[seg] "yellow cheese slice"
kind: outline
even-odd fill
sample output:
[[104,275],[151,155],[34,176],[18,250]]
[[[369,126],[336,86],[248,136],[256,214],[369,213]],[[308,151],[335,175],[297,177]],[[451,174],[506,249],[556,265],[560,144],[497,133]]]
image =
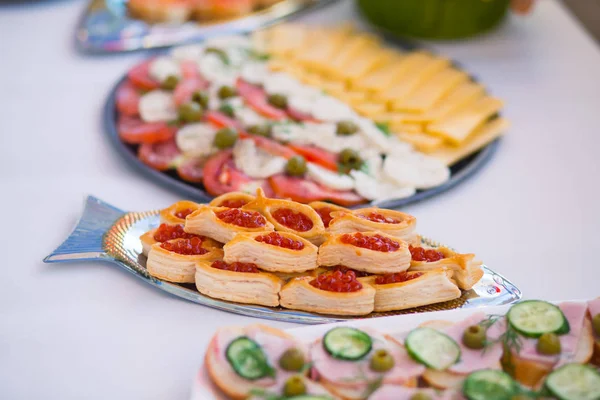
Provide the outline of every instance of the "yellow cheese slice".
[[398,81],[379,94],[382,98],[392,103],[400,101],[404,99],[418,86],[437,72],[449,66],[451,62],[447,59],[443,58],[431,58],[415,65]]
[[405,99],[392,103],[392,109],[400,111],[419,112],[425,112],[454,88],[468,79],[468,75],[464,71],[459,71],[453,68],[446,68],[433,75],[427,80],[418,85],[410,95]]
[[[418,133],[425,133],[423,125],[422,125],[418,123],[409,123],[405,122],[401,123],[395,123],[391,122],[390,125],[391,129],[395,132]],[[434,137],[436,136],[428,135]],[[442,141],[443,143],[443,138]]]
[[320,86],[326,93],[331,95],[335,97],[341,97],[347,92],[346,83],[343,81],[328,80],[327,78],[324,78]]
[[398,132],[396,135],[399,139],[405,142],[409,143],[415,147],[415,149],[424,153],[431,153],[441,148],[443,144],[443,138],[436,137],[423,133]]
[[478,128],[486,122],[486,120],[502,109],[503,103],[500,99],[486,96],[476,102],[468,107],[446,118],[432,123],[427,126],[427,132],[444,137],[448,141],[452,144],[457,145],[464,141]]
[[296,59],[301,63],[309,67],[319,71],[327,71],[327,65],[336,54],[338,54],[351,34],[351,28],[348,24],[335,30],[328,30],[324,31],[320,30],[311,31],[309,40],[310,45],[305,45],[296,55]]
[[386,109],[385,105],[378,103],[363,102],[362,104],[359,104],[354,107],[357,112],[362,115],[372,119],[378,120],[381,115],[386,113]]
[[303,47],[308,38],[308,30],[305,25],[295,24],[281,24],[269,29],[265,35],[268,39],[267,48],[269,53],[282,56],[291,56],[298,49]]
[[468,82],[460,85],[449,93],[448,95],[441,99],[429,110],[425,114],[427,119],[430,121],[438,120],[446,117],[456,112],[481,98],[484,94],[485,90],[483,86],[474,82]]
[[401,79],[407,72],[412,70],[415,65],[419,65],[431,59],[431,56],[422,52],[412,52],[403,57],[399,54],[391,57],[387,62],[356,81],[352,82],[352,86],[358,89],[374,92],[380,92],[388,88],[394,83]]
[[377,47],[367,48],[354,62],[347,65],[344,69],[339,71],[340,75],[349,81],[350,87],[353,87],[352,83],[372,70],[377,68],[392,59],[397,53],[391,50],[388,50]]
[[462,159],[468,156],[490,143],[494,140],[502,135],[510,126],[509,121],[503,118],[497,118],[488,122],[481,127],[468,139],[460,146],[456,147],[445,144],[429,155],[439,159],[447,165],[450,166]]
[[323,65],[324,69],[328,74],[335,75],[339,75],[339,71],[343,70],[347,65],[355,61],[356,59],[361,57],[361,54],[365,49],[370,48],[380,47],[379,40],[376,36],[369,34],[358,34],[348,38],[343,44],[338,53],[332,55],[334,56]]

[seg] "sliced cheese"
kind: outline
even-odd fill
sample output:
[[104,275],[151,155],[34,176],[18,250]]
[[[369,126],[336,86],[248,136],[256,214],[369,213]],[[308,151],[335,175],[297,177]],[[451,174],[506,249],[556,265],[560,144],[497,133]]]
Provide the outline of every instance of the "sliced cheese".
[[441,120],[429,124],[426,129],[429,133],[442,136],[452,144],[458,145],[466,140],[474,131],[485,123],[488,119],[499,111],[502,107],[503,103],[500,99],[486,96],[463,110]]
[[354,107],[357,112],[362,115],[375,120],[378,120],[380,116],[385,114],[387,110],[385,105],[380,103],[376,103],[362,102],[364,103],[358,104]]
[[305,45],[301,51],[297,52],[296,58],[298,62],[311,68],[318,71],[324,71],[328,70],[327,65],[336,54],[338,54],[351,33],[351,27],[346,25],[331,31],[323,33],[319,30],[311,30],[310,46]]
[[483,86],[474,82],[469,82],[461,84],[441,99],[429,110],[425,114],[425,118],[429,121],[438,120],[444,118],[481,98],[484,94],[485,90]]
[[502,135],[510,126],[509,121],[503,118],[497,118],[488,122],[481,127],[468,139],[459,147],[444,145],[429,155],[440,160],[449,166],[477,151]]
[[352,190],[354,187],[354,180],[349,175],[339,174],[319,166],[319,165],[312,163],[307,163],[307,176],[313,180],[328,188],[336,190]]
[[295,24],[282,24],[271,27],[265,35],[268,39],[266,46],[268,52],[276,55],[285,56],[290,56],[298,49],[303,47],[308,38],[308,29],[305,25]]
[[366,74],[372,70],[384,64],[393,58],[396,54],[395,51],[382,49],[377,47],[368,49],[361,53],[361,57],[356,59],[355,62],[348,65],[343,70],[339,71],[341,77],[348,80],[350,87],[353,87],[353,82]]
[[400,111],[417,112],[422,113],[430,109],[437,102],[447,94],[454,88],[468,79],[468,75],[464,71],[459,71],[453,68],[446,68],[435,74],[415,88],[413,92],[405,99],[392,103],[392,109]]
[[379,39],[375,36],[371,34],[359,34],[352,36],[345,41],[337,54],[333,54],[333,58],[323,65],[325,71],[330,75],[338,75],[338,71],[343,70],[348,65],[354,62],[358,58],[360,58],[363,51],[368,48],[379,46]]
[[403,122],[401,123],[391,123],[390,126],[391,130],[395,132],[418,133],[425,133],[424,130],[424,126],[418,123],[407,122]]
[[444,143],[443,139],[439,137],[432,136],[425,133],[417,133],[407,132],[399,131],[401,132],[395,133],[398,138],[403,141],[411,144],[417,150],[428,154],[433,152],[441,148]]
[[400,101],[404,99],[423,82],[428,79],[437,72],[442,70],[450,65],[450,61],[445,58],[436,58],[432,57],[431,59],[418,63],[398,81],[380,93],[380,97],[392,103]]
[[415,66],[430,60],[431,56],[426,53],[420,52],[413,52],[403,57],[398,54],[391,57],[388,61],[366,75],[356,81],[352,82],[352,86],[362,90],[373,92],[377,93],[383,91],[402,78],[407,72],[412,70]]

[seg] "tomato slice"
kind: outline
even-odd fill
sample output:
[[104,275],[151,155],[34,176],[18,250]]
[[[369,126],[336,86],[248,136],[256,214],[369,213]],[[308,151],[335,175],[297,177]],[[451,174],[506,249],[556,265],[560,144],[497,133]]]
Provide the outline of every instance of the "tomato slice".
[[151,143],[145,143],[140,146],[138,150],[138,158],[144,163],[160,171],[164,171],[173,167],[176,160],[181,154],[176,144],[174,139],[169,139],[169,140],[162,142],[150,144]]
[[240,191],[246,189],[247,185],[255,183],[262,187],[267,196],[271,197],[275,194],[267,180],[255,180],[236,168],[233,159],[232,150],[224,150],[217,153],[207,160],[203,169],[203,181],[206,191],[212,195],[215,196],[234,191]]
[[299,154],[291,148],[268,138],[261,136],[249,134],[239,134],[243,138],[249,138],[253,140],[258,148],[260,148],[273,155],[280,156],[288,159]]
[[294,151],[303,156],[306,160],[317,164],[323,167],[336,172],[338,171],[338,155],[323,149],[319,148],[315,146],[307,145],[301,145],[289,144],[288,146]]
[[277,197],[284,198],[290,198],[295,201],[303,203],[308,203],[314,201],[330,201],[343,206],[350,206],[364,203],[366,200],[359,195],[352,191],[338,191],[327,188],[313,181],[308,180],[304,178],[292,177],[282,174],[269,177],[269,181]]
[[131,144],[140,144],[144,143],[151,144],[165,141],[173,138],[177,128],[164,122],[147,123],[138,118],[123,115],[119,117],[117,128],[120,138],[125,142]]
[[133,67],[128,73],[129,79],[134,86],[139,89],[144,90],[153,90],[159,88],[160,83],[152,78],[149,74],[149,67],[153,59],[144,62]]
[[305,113],[299,111],[288,107],[287,112],[290,118],[291,118],[297,121],[306,122],[319,122],[318,120],[312,117],[312,115]]
[[173,93],[173,98],[176,105],[180,105],[191,101],[193,95],[196,91],[203,90],[207,88],[207,82],[201,79],[197,78],[190,78],[184,79],[178,83]]
[[118,88],[116,92],[116,105],[117,109],[120,113],[124,115],[133,117],[138,116],[139,112],[139,108],[138,108],[141,95],[132,83],[128,80],[121,84]]
[[259,113],[271,119],[278,120],[284,119],[287,117],[287,113],[283,110],[277,108],[268,103],[266,93],[260,88],[247,82],[242,79],[238,79],[236,84],[239,95],[242,96],[246,103]]
[[239,131],[243,130],[242,124],[238,121],[229,117],[223,113],[218,111],[214,111],[210,110],[205,113],[204,115],[207,121],[220,128],[224,128],[226,127],[235,129]]
[[191,158],[181,163],[177,168],[177,172],[180,178],[188,182],[197,183],[202,183],[203,179],[203,168],[207,158],[196,158]]

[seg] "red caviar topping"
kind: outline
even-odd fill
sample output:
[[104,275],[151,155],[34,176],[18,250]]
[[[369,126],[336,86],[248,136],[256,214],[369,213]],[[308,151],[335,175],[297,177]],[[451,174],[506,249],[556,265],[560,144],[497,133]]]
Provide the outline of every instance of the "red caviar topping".
[[162,243],[160,246],[165,249],[169,251],[177,253],[183,255],[202,255],[208,253],[208,250],[202,247],[202,239],[198,237],[194,237],[190,239],[182,239],[175,241],[170,241]]
[[409,245],[409,250],[411,254],[412,260],[416,261],[427,262],[435,262],[445,258],[444,254],[436,250],[432,249],[425,249],[421,247],[414,247],[411,245]]
[[255,228],[262,227],[266,225],[266,220],[260,213],[253,211],[246,211],[235,208],[231,208],[216,213],[217,217],[224,222],[247,228]]
[[339,270],[337,271],[320,275],[316,278],[309,282],[310,285],[318,289],[327,291],[338,292],[354,292],[363,288],[362,284],[356,280],[356,274],[352,271],[343,272]]
[[169,225],[164,223],[159,226],[155,233],[153,237],[155,241],[160,242],[164,242],[170,240],[182,238],[186,238],[201,237],[196,235],[185,232],[182,225]]
[[387,217],[384,215],[380,213],[375,212],[371,212],[367,215],[359,214],[358,216],[361,218],[366,219],[370,221],[378,223],[399,224],[401,221],[397,219],[391,217]]
[[236,208],[240,208],[248,203],[249,202],[243,199],[225,199],[220,205],[221,207]]
[[375,279],[375,283],[380,285],[387,284],[403,282],[409,281],[418,278],[424,274],[420,272],[409,273],[405,271],[403,272],[387,274],[379,276]]
[[313,223],[311,219],[307,216],[301,212],[297,212],[293,210],[285,208],[275,210],[272,214],[273,218],[283,225],[289,228],[300,232],[304,232],[308,231],[313,228]]
[[227,263],[220,260],[212,262],[211,267],[216,269],[232,271],[236,272],[255,273],[259,272],[257,265],[252,263],[243,263],[239,262]]
[[339,270],[343,273],[349,272],[349,271],[353,272],[356,276],[357,277],[364,277],[372,275],[367,272],[362,271],[358,271],[342,265],[336,265],[338,266],[330,267],[328,269],[329,271],[334,272]]
[[319,215],[323,222],[325,227],[329,227],[330,223],[333,218],[330,214],[333,210],[332,208],[328,207],[324,207],[322,208],[316,209],[316,211]]
[[304,247],[304,243],[284,236],[276,232],[271,232],[265,235],[260,235],[255,238],[256,241],[276,246],[293,250],[302,250]]
[[187,208],[185,209],[179,210],[174,213],[174,214],[177,218],[184,219],[189,215],[195,211],[194,209]]
[[365,235],[362,233],[358,232],[353,234],[345,234],[341,236],[341,242],[359,247],[382,252],[392,252],[397,251],[400,247],[400,243],[378,234],[371,236]]

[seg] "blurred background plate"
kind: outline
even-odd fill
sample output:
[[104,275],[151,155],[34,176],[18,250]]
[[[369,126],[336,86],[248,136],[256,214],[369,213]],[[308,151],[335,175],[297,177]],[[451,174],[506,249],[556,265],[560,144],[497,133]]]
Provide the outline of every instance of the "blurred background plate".
[[338,0],[284,0],[269,7],[238,18],[225,20],[201,22],[190,21],[183,23],[149,23],[143,20],[132,17],[129,12],[126,0],[92,0],[83,15],[76,31],[76,43],[81,50],[92,52],[118,52],[165,47],[188,42],[195,41],[218,35],[225,35],[249,32],[262,27],[267,26],[283,19],[332,3]]

